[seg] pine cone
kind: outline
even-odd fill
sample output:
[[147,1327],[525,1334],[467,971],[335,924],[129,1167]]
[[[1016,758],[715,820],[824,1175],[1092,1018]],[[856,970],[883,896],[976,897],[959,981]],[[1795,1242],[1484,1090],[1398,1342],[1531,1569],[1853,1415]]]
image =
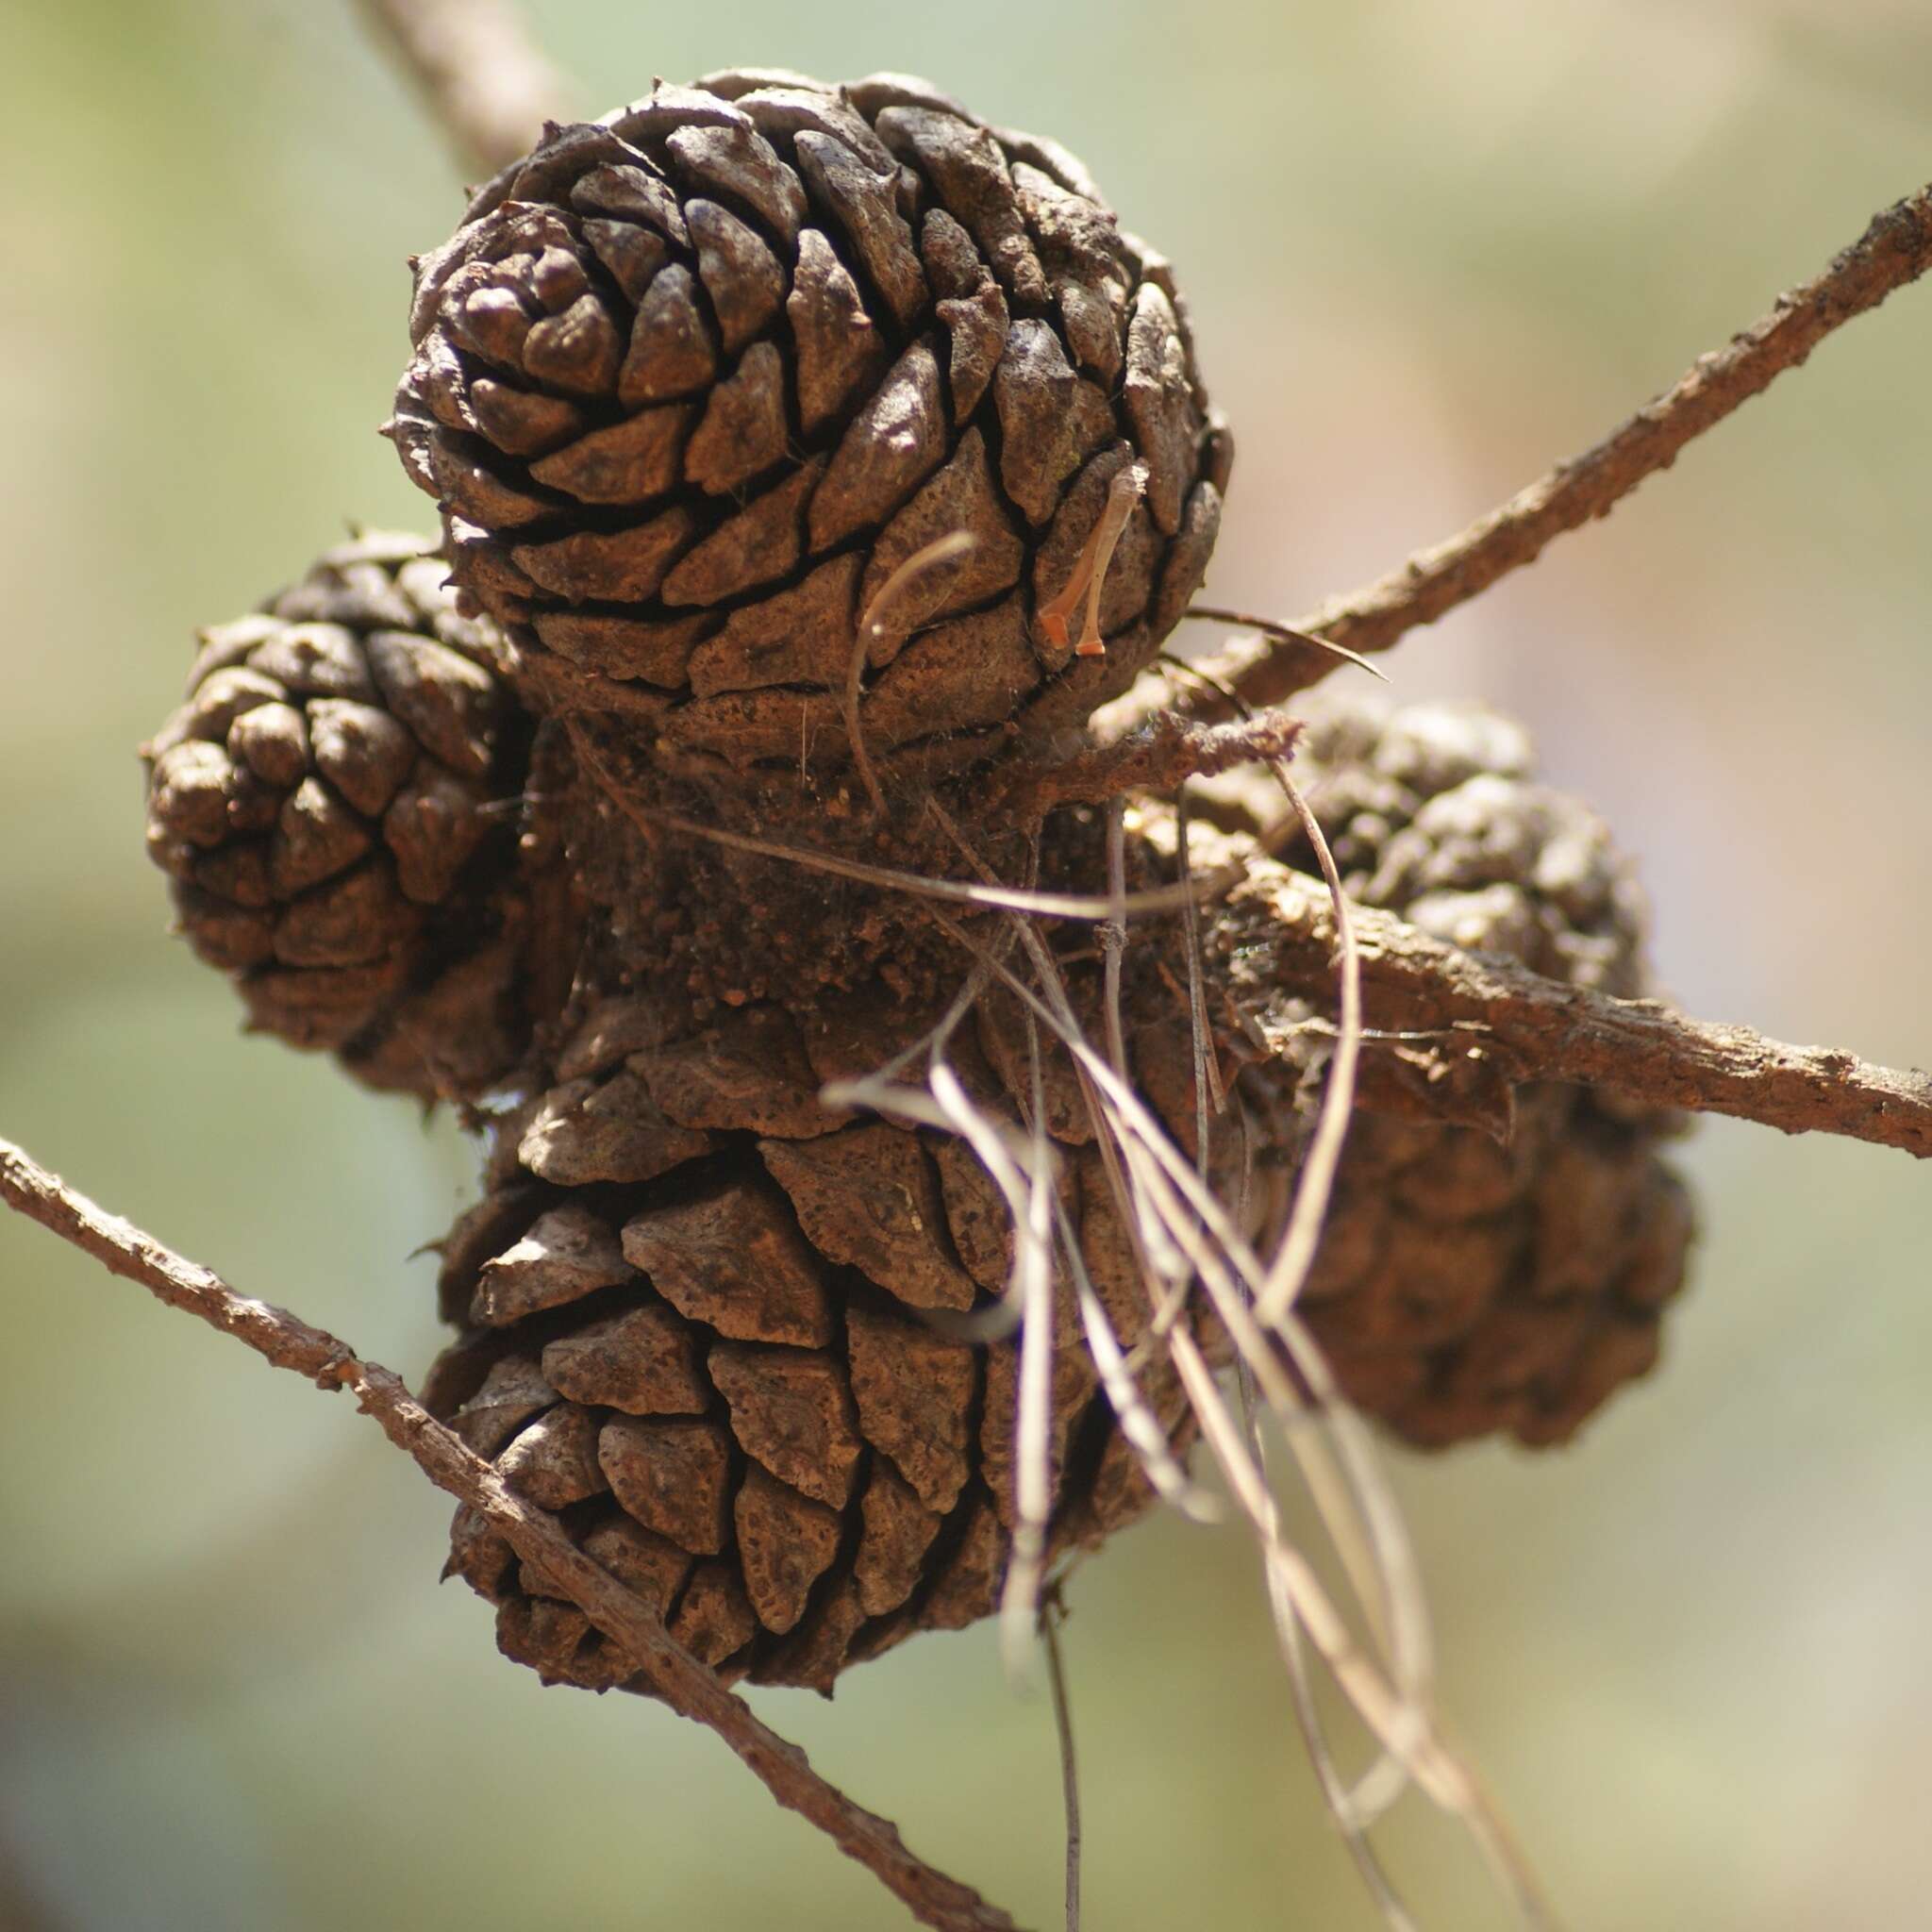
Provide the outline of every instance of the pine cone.
[[[792,75],[732,74],[655,92],[594,124],[561,127],[477,194],[454,240],[418,263],[411,361],[390,425],[409,475],[441,506],[458,582],[510,632],[520,679],[540,708],[621,709],[653,735],[666,769],[742,774],[841,763],[848,755],[840,708],[858,625],[897,568],[942,535],[970,532],[973,548],[921,573],[879,608],[870,638],[862,727],[878,763],[928,774],[995,750],[1013,724],[1037,732],[1076,724],[1149,661],[1202,577],[1214,540],[1232,446],[1201,391],[1184,308],[1167,263],[1118,226],[1079,163],[1053,143],[993,129],[924,82],[885,75],[834,89]],[[1102,575],[1093,653],[1069,591],[1110,501],[1124,519]]]
[[303,1047],[331,1050],[365,1083],[435,1098],[481,1092],[517,1062],[530,1042],[525,964],[531,906],[517,875],[519,810],[531,748],[530,731],[501,678],[501,645],[490,625],[458,616],[442,560],[416,538],[368,533],[323,556],[303,580],[252,616],[205,631],[185,702],[147,747],[149,853],[172,877],[179,927],[204,959],[234,975],[253,1026]]
[[[728,1674],[828,1689],[840,1670],[927,1627],[957,1627],[994,1608],[1013,1525],[1015,1348],[950,1341],[931,1321],[984,1306],[1004,1283],[1010,1239],[1003,1201],[962,1142],[824,1112],[820,1083],[870,1071],[922,1032],[926,1020],[873,998],[832,999],[804,1020],[764,1004],[683,1038],[663,1004],[627,995],[591,1012],[556,1067],[556,1085],[501,1127],[487,1196],[444,1246],[443,1315],[466,1329],[431,1374],[428,1401],[535,1502],[561,1510],[587,1549],[662,1607],[674,1636]],[[1559,1440],[1654,1352],[1657,1309],[1678,1284],[1689,1225],[1682,1191],[1653,1153],[1669,1119],[1619,1115],[1568,1089],[1524,1091],[1517,1141],[1360,1111],[1305,1312],[1356,1402],[1419,1442],[1507,1428],[1528,1442]],[[1599,824],[1569,801],[1525,782],[1521,736],[1485,714],[1418,708],[1381,724],[1352,717],[1318,729],[1307,776],[1366,895],[1617,987],[1636,984],[1640,909]],[[1090,1548],[1145,1510],[1152,1495],[1098,1382],[1062,1285],[1055,1374],[1055,1550]],[[580,1611],[544,1596],[478,1518],[458,1512],[451,1567],[497,1606],[502,1648],[553,1679],[606,1688],[623,1675]],[[1144,1333],[1148,1305],[1068,1060],[1046,1058],[1044,1107],[1087,1269],[1127,1345]],[[1194,1074],[1172,974],[1148,942],[1124,1001],[1135,1079],[1191,1155]],[[1032,1073],[1016,1009],[994,997],[954,1060],[978,1102],[1009,1117]],[[1176,1446],[1194,1429],[1173,1370],[1157,1362],[1142,1385]],[[1235,1134],[1212,1139],[1222,1197],[1237,1192]],[[1250,1067],[1241,1081],[1264,1104],[1276,1071]],[[1465,905],[1428,894],[1486,894],[1487,925]]]
[[[668,1041],[662,1008],[630,996],[597,1007],[560,1058],[557,1084],[500,1127],[486,1199],[461,1218],[443,1247],[442,1312],[467,1329],[430,1371],[425,1400],[531,1501],[561,1512],[584,1548],[661,1608],[673,1637],[727,1676],[830,1689],[837,1673],[924,1628],[959,1628],[995,1608],[1014,1520],[1015,1348],[951,1341],[934,1324],[987,1305],[1005,1284],[1011,1241],[1002,1199],[963,1142],[825,1111],[816,1096],[824,1080],[867,1072],[929,1021],[851,1001],[803,1027],[774,1007],[745,1009],[696,1037]],[[1117,1428],[1063,1291],[1053,1378],[1054,1551],[1091,1546],[1146,1508],[1153,1493]],[[542,1595],[500,1538],[465,1508],[454,1523],[452,1569],[497,1605],[500,1647],[551,1679],[607,1689],[625,1677],[580,1610]],[[1068,1144],[1065,1192],[1095,1289],[1127,1346],[1144,1332],[1148,1309],[1094,1148]],[[1004,1041],[990,1012],[980,1027],[987,1051],[956,1040],[952,1061],[984,1103],[1001,1108]],[[1149,1405],[1183,1445],[1193,1429],[1174,1372],[1159,1363],[1143,1374]],[[1142,1081],[1173,1089],[1166,1027],[1136,1047]],[[1074,1103],[1058,1091],[1048,1109],[1064,1133]]]
[[[1682,1129],[1681,1118],[1577,1088],[1539,1083],[1516,1090],[1507,1143],[1478,1128],[1376,1113],[1374,1088],[1388,1058],[1372,1044],[1324,1241],[1299,1307],[1348,1396],[1409,1441],[1429,1447],[1504,1431],[1533,1446],[1565,1441],[1612,1393],[1657,1361],[1660,1309],[1681,1288],[1693,1223],[1688,1193],[1657,1151]],[[1520,726],[1473,705],[1418,705],[1389,712],[1325,695],[1315,702],[1296,776],[1328,838],[1349,893],[1462,947],[1508,955],[1546,975],[1625,998],[1645,992],[1643,901],[1603,821],[1575,800],[1533,781],[1533,750]],[[1249,792],[1248,814],[1279,817],[1279,799]],[[1312,872],[1313,853],[1291,845],[1281,856]],[[1224,808],[1241,787],[1215,786]]]

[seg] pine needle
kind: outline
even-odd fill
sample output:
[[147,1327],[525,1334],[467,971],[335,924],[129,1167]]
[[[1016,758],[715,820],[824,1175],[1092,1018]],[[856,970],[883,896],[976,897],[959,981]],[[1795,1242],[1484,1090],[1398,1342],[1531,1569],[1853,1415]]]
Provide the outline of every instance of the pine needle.
[[1039,1627],[1047,1660],[1047,1672],[1061,1764],[1065,1835],[1065,1932],[1079,1932],[1082,1835],[1077,1768],[1069,1697],[1058,1629],[1067,1614],[1057,1587],[1041,1598]]
[[1302,1160],[1289,1221],[1257,1303],[1257,1313],[1268,1325],[1277,1325],[1293,1304],[1307,1277],[1325,1224],[1333,1186],[1354,1106],[1363,1024],[1359,954],[1348,902],[1336,863],[1321,826],[1291,777],[1286,760],[1276,760],[1273,769],[1316,855],[1332,899],[1340,954],[1341,1020],[1316,1126]]
[[977,541],[970,531],[961,529],[949,532],[913,553],[893,571],[869,603],[857,626],[843,691],[841,707],[853,760],[874,811],[883,816],[887,809],[885,797],[865,741],[860,716],[861,687],[864,668],[876,643],[891,631],[897,608],[920,580],[941,565],[970,553]]

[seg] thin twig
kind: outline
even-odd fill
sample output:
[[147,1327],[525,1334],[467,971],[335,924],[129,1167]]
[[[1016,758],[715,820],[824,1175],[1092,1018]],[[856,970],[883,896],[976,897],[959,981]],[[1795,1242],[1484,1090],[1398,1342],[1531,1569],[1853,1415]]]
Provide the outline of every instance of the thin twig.
[[531,150],[545,122],[558,112],[567,92],[561,78],[527,35],[517,8],[506,0],[358,0],[362,15],[417,85],[461,165],[492,175]]
[[[1694,1020],[1656,1000],[1624,1000],[1553,980],[1499,956],[1464,952],[1380,909],[1352,906],[1371,1024],[1439,1029],[1445,1037],[1444,1058],[1488,1056],[1513,1080],[1552,1080],[1598,1087],[1653,1106],[1725,1114],[1790,1133],[1824,1131],[1932,1158],[1932,1074],[1877,1067],[1843,1051],[1782,1044],[1746,1027]],[[1234,1008],[1267,1035],[1267,1008],[1278,997],[1327,986],[1335,920],[1323,884],[1256,854],[1245,880],[1229,894],[1210,930],[1210,973]]]
[[671,1640],[657,1613],[574,1544],[554,1516],[515,1495],[493,1468],[427,1413],[394,1373],[358,1357],[346,1343],[275,1306],[238,1294],[215,1274],[70,1189],[14,1144],[0,1139],[0,1200],[95,1258],[106,1268],[245,1343],[275,1366],[302,1375],[325,1391],[345,1390],[433,1482],[480,1513],[553,1591],[575,1603],[674,1710],[717,1732],[783,1807],[799,1812],[876,1876],[924,1924],[950,1932],[1012,1932],[1010,1917],[907,1850],[894,1824],[855,1803],[811,1770],[803,1751],[769,1729],[705,1667]]
[[1065,1932],[1079,1932],[1082,1834],[1077,1767],[1070,1703],[1058,1630],[1067,1614],[1057,1586],[1043,1596],[1040,1607],[1040,1627],[1047,1662],[1047,1674],[1058,1743],[1062,1778],[1065,1833]]
[[1135,791],[1165,795],[1191,777],[1215,775],[1246,763],[1289,757],[1305,726],[1277,709],[1228,724],[1203,725],[1167,713],[1155,718],[1135,733],[1044,765],[1016,760],[992,775],[987,808],[1024,823],[1064,804],[1101,804]]
[[[1284,629],[1311,634],[1323,643],[1363,652],[1384,651],[1414,626],[1431,623],[1537,558],[1553,538],[1597,518],[1787,370],[1801,365],[1823,339],[1932,268],[1932,185],[1882,211],[1819,275],[1781,295],[1770,312],[1720,349],[1700,357],[1679,380],[1594,446],[1553,470],[1468,528],[1362,589],[1333,598]],[[1257,705],[1273,705],[1317,682],[1334,668],[1334,656],[1263,634],[1239,640],[1201,666]],[[1164,708],[1217,716],[1221,708],[1206,693],[1181,693],[1161,678],[1115,711],[1124,729]]]

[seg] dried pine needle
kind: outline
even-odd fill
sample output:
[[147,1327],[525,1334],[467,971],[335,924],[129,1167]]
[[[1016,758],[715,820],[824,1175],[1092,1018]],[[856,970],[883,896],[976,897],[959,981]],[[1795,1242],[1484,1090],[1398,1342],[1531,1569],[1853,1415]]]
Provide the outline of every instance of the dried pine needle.
[[977,541],[969,530],[954,530],[917,550],[893,570],[867,607],[857,626],[842,695],[842,710],[854,763],[874,811],[883,816],[887,808],[885,796],[865,742],[860,715],[861,686],[864,669],[876,644],[893,628],[891,621],[917,585],[940,566],[972,552]]
[[[1335,657],[1389,684],[1388,675],[1365,656],[1339,643],[1297,628],[1283,622],[1229,608],[1191,603],[1182,614],[1187,619],[1220,623],[1255,629],[1271,638]],[[1167,658],[1163,653],[1163,661],[1191,670],[1185,660]]]
[[1079,1932],[1082,1835],[1077,1764],[1059,1628],[1067,1617],[1064,1606],[1057,1587],[1043,1593],[1040,1610],[1039,1628],[1044,1651],[1062,1774],[1065,1847],[1064,1932]]
[[1262,1322],[1275,1325],[1292,1306],[1307,1278],[1326,1221],[1333,1185],[1354,1105],[1363,1022],[1359,955],[1349,905],[1336,863],[1321,826],[1291,777],[1286,760],[1275,760],[1274,774],[1317,857],[1332,900],[1340,955],[1340,1025],[1316,1126],[1302,1161],[1289,1220],[1257,1307]]

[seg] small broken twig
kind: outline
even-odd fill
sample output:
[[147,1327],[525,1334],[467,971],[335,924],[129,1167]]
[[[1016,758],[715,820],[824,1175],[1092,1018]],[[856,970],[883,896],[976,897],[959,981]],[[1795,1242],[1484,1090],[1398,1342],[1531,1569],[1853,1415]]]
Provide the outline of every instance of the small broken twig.
[[1041,607],[1039,616],[1050,641],[1058,650],[1069,647],[1068,619],[1085,595],[1086,610],[1081,635],[1072,647],[1076,657],[1094,657],[1106,654],[1099,623],[1100,603],[1112,556],[1127,523],[1145,490],[1149,473],[1146,464],[1135,461],[1119,470],[1112,478],[1105,506],[1058,595]]

